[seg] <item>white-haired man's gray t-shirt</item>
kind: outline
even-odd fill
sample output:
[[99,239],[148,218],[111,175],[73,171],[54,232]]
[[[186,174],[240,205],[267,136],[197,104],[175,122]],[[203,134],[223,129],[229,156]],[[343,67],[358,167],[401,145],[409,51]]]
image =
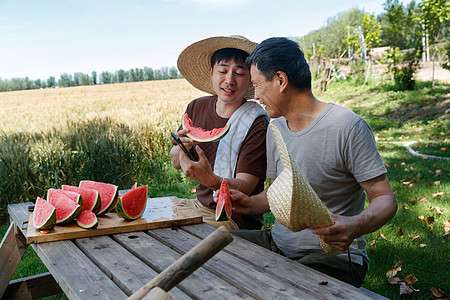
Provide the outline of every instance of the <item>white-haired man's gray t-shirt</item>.
[[[272,123],[280,130],[289,152],[298,165],[316,193],[332,213],[347,216],[358,215],[364,208],[366,194],[359,183],[374,178],[387,172],[376,146],[372,130],[365,120],[350,110],[341,106],[329,103],[323,112],[305,129],[299,132],[292,132],[288,127],[287,120],[283,117],[273,119]],[[323,251],[318,242],[318,236],[311,233],[310,228],[294,233],[276,221],[272,230],[273,238],[278,248],[289,257],[312,251]],[[276,146],[272,130],[267,131],[267,178],[276,178],[283,169]],[[366,244],[364,236],[354,240],[350,247],[351,260],[362,265],[363,257],[368,260],[365,248]],[[347,259],[347,253],[341,255]]]

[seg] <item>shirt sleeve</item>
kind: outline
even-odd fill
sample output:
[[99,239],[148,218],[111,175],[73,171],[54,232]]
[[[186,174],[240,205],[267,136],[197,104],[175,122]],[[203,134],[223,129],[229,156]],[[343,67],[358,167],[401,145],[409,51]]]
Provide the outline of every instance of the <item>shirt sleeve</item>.
[[369,125],[364,119],[360,118],[360,119],[351,130],[346,147],[346,164],[348,169],[353,175],[358,182],[369,180],[388,172],[378,151],[372,130]]

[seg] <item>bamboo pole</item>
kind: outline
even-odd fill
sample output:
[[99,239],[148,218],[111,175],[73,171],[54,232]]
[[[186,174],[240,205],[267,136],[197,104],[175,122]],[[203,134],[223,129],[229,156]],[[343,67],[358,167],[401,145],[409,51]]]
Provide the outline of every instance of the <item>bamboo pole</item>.
[[167,292],[168,291],[175,286],[218,252],[231,242],[234,239],[224,226],[221,226],[203,240],[171,265],[129,297],[128,300],[134,300],[141,299],[147,295],[154,287],[158,287]]

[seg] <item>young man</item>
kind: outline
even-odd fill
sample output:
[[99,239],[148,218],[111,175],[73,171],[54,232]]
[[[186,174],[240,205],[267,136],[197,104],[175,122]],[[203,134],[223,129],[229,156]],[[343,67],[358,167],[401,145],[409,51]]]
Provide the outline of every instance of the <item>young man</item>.
[[[368,259],[363,235],[377,230],[396,214],[397,204],[386,175],[386,169],[378,152],[371,129],[363,119],[346,108],[330,103],[321,102],[311,93],[311,76],[309,67],[297,43],[285,38],[271,38],[260,43],[246,61],[251,67],[251,79],[255,89],[255,97],[266,109],[274,125],[280,130],[288,150],[319,197],[330,210],[335,224],[328,227],[307,229],[294,233],[276,221],[272,230],[258,231],[232,231],[236,234],[320,271],[356,286],[362,285],[368,266]],[[237,191],[232,191],[232,195],[234,211],[241,213],[264,213],[270,210],[266,195],[267,188],[262,194],[249,197]],[[275,143],[273,133],[269,130],[267,134],[267,176],[271,183],[283,170]],[[326,243],[339,250],[348,252],[337,256],[326,254],[320,247],[317,235],[321,236]],[[364,209],[366,194],[370,204]]]
[[223,222],[215,222],[215,210],[216,204],[213,199],[213,191],[219,190],[223,177],[228,181],[229,187],[243,192],[249,196],[261,192],[264,188],[266,165],[266,158],[265,139],[268,123],[267,113],[256,101],[247,101],[246,98],[254,94],[250,79],[250,72],[244,61],[257,44],[240,37],[214,37],[199,41],[186,48],[180,55],[178,59],[178,68],[182,75],[195,87],[212,95],[193,100],[187,107],[186,112],[191,119],[194,126],[209,130],[231,124],[229,131],[225,137],[218,141],[209,143],[196,143],[186,136],[188,131],[180,128],[177,134],[197,161],[190,160],[175,142],[170,154],[172,165],[177,169],[182,169],[185,175],[198,183],[196,190],[197,199],[187,200],[187,204],[200,213],[204,221],[215,226],[223,225],[230,229],[246,228],[251,229],[260,229],[263,223],[262,215],[258,214],[244,215],[237,213],[232,215],[232,220]]

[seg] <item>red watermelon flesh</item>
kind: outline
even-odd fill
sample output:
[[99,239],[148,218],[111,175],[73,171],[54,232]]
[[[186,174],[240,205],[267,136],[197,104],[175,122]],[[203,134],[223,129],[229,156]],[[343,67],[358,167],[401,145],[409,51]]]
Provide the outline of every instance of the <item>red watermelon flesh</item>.
[[79,226],[86,229],[92,229],[97,227],[98,225],[98,220],[96,214],[89,210],[83,210],[80,215],[77,219],[76,221],[78,226]]
[[80,181],[79,187],[90,189],[98,190],[101,203],[101,208],[97,215],[100,215],[112,211],[115,207],[118,200],[118,187],[112,184],[93,181],[87,180],[83,180],[85,181]]
[[54,193],[47,201],[54,206],[56,210],[56,224],[61,224],[70,222],[78,216],[81,211],[81,206],[75,202],[69,197],[62,193]]
[[221,128],[215,128],[211,130],[206,130],[202,128],[193,126],[193,124],[191,120],[187,114],[184,114],[183,119],[182,127],[185,129],[189,129],[189,131],[186,135],[193,140],[199,142],[212,142],[220,139],[224,137],[228,132],[231,124],[227,124],[227,125]]
[[51,229],[55,226],[56,222],[56,211],[55,207],[42,198],[38,197],[35,204],[33,215],[33,226],[38,230],[42,230]]
[[55,194],[61,193],[66,195],[67,196],[71,199],[78,204],[83,207],[84,200],[81,195],[80,193],[72,191],[66,191],[62,189],[58,189],[50,188],[47,193],[47,199],[49,199]]
[[101,200],[100,202],[99,192],[96,190],[83,188],[75,186],[66,185],[62,185],[62,189],[65,191],[69,191],[76,192],[80,194],[83,200],[83,210],[91,210],[93,213],[98,214],[100,210],[101,206]]
[[223,178],[221,185],[217,202],[216,211],[216,221],[226,221],[230,219],[231,219],[232,211],[232,206],[231,201],[228,184],[226,180],[224,179]]
[[129,220],[133,220],[137,219],[142,216],[145,210],[147,202],[148,188],[146,185],[141,187],[137,187],[127,192],[119,198],[119,200],[116,206],[116,211],[117,215],[125,219]]

